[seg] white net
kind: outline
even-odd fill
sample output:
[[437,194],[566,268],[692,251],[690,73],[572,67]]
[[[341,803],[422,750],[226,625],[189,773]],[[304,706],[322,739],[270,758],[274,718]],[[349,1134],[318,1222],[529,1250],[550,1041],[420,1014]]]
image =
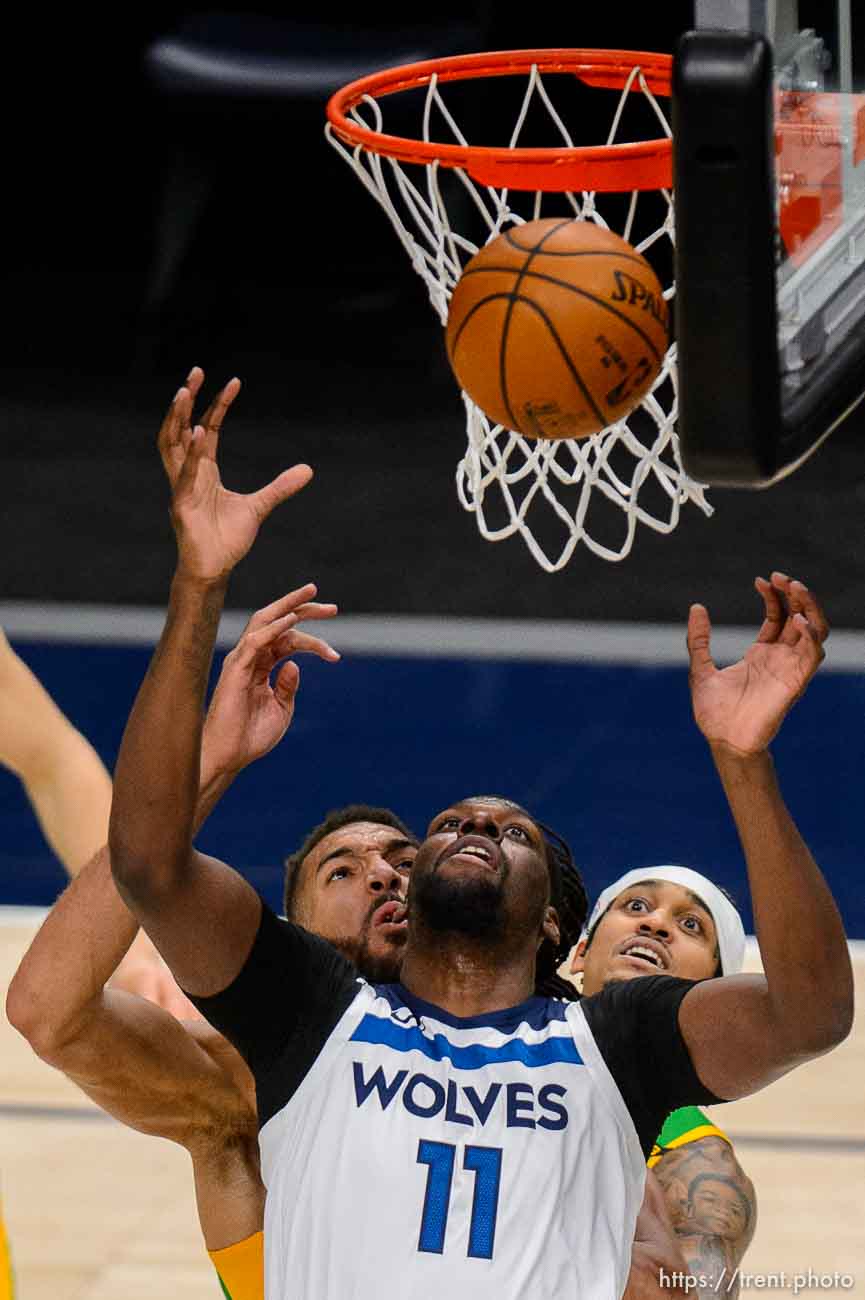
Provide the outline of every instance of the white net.
[[[638,522],[664,534],[676,528],[682,506],[690,500],[711,516],[704,487],[690,479],[682,468],[675,425],[677,412],[676,347],[672,342],[652,390],[629,416],[586,440],[531,440],[491,422],[464,391],[468,444],[455,476],[461,505],[475,515],[481,535],[495,542],[519,533],[539,564],[550,573],[563,568],[580,542],[604,560],[620,560],[630,552]],[[635,191],[628,194],[517,191],[478,184],[464,169],[402,162],[359,145],[347,146],[328,125],[327,136],[386,213],[417,274],[425,281],[431,303],[444,327],[450,298],[465,265],[481,246],[509,227],[545,216],[571,216],[618,232],[641,253],[653,248],[652,260],[665,285],[665,299],[673,299],[672,248],[674,236],[674,203],[669,190]],[[509,148],[535,143],[540,130],[543,147],[576,145],[565,123],[566,109],[554,100],[550,82],[565,83],[563,99],[574,94],[575,78],[540,73],[534,65],[515,99],[511,88]],[[461,87],[448,83],[449,107],[441,96],[445,85],[434,76],[425,88],[411,91],[418,140],[469,144],[454,114]],[[622,91],[613,93],[612,121],[603,144],[622,141],[635,107],[670,136],[668,121],[638,67],[634,67]],[[384,104],[403,95],[378,100],[366,95],[348,115],[359,125],[378,133],[405,134],[384,123]],[[513,77],[485,81],[492,97]],[[484,103],[485,120],[491,120],[490,104]]]

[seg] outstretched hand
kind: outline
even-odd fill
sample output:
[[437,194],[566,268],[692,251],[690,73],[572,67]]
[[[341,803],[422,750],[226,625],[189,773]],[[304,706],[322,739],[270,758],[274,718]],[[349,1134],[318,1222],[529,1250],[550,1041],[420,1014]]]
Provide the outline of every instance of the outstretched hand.
[[227,655],[204,723],[203,752],[208,766],[224,773],[236,772],[269,752],[283,737],[292,719],[300,676],[298,666],[288,659],[271,678],[279,661],[294,653],[311,653],[332,663],[341,657],[326,641],[296,629],[296,624],[303,619],[328,619],[337,613],[336,605],[315,603],[316,587],[309,583],[254,613],[235,648]]
[[312,469],[303,463],[288,469],[258,491],[246,495],[224,489],[216,460],[221,425],[240,389],[240,380],[232,378],[217,395],[199,423],[193,424],[193,406],[205,377],[200,368],[195,367],[175,396],[160,429],[158,439],[160,455],[172,490],[171,514],[178,544],[180,569],[188,575],[208,582],[225,578],[251,548],[261,524],[275,507],[302,489],[312,478]]
[[767,749],[790,708],[802,694],[825,656],[823,645],[830,628],[819,603],[805,585],[775,571],[769,581],[758,577],[754,583],[764,600],[764,620],[756,639],[739,662],[718,671],[710,652],[711,624],[706,608],[696,603],[689,612],[687,641],[690,659],[690,682],[694,715],[698,726],[710,744],[722,744],[742,755],[753,755]]

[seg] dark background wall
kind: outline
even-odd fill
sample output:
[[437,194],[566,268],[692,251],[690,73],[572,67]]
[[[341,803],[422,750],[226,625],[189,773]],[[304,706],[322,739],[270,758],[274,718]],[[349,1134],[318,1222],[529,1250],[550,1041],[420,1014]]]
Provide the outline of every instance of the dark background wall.
[[[865,499],[861,415],[854,415],[804,470],[768,493],[712,492],[713,520],[686,506],[678,532],[664,538],[641,528],[631,557],[611,566],[580,549],[566,570],[552,577],[540,572],[519,539],[489,546],[454,500],[453,471],[464,446],[463,411],[445,361],[440,327],[381,213],[321,138],[324,97],[250,117],[235,104],[188,107],[156,94],[141,69],[150,42],[200,19],[203,9],[134,5],[108,26],[61,14],[46,31],[38,13],[18,11],[7,37],[3,302],[5,375],[0,395],[6,492],[1,529],[6,598],[162,602],[172,558],[161,481],[151,442],[163,408],[192,362],[206,367],[210,389],[236,371],[247,384],[224,438],[224,474],[234,487],[252,486],[294,459],[307,458],[319,471],[315,486],[277,518],[232,587],[230,601],[243,607],[266,600],[301,568],[351,610],[674,620],[699,595],[722,621],[746,621],[754,614],[752,575],[775,565],[797,572],[821,590],[836,624],[862,626],[862,510]],[[436,7],[435,23],[471,19],[489,48],[582,43],[668,50],[691,21],[691,4],[675,3],[627,14],[595,8],[539,10],[513,5]],[[165,182],[179,150],[189,169],[214,165],[218,174],[178,277],[158,317],[144,311]],[[386,62],[414,19],[377,5],[359,19],[353,7],[335,5],[331,27],[293,26],[291,40],[368,43],[371,66]],[[262,10],[275,22],[294,18],[290,8]],[[600,127],[588,117],[586,139]]]
[[[205,8],[127,5],[106,24],[70,11],[19,10],[6,24],[2,301],[3,309],[1,600],[163,605],[174,558],[163,483],[152,443],[163,409],[193,362],[206,367],[209,391],[236,372],[246,384],[223,438],[222,469],[229,486],[249,489],[300,458],[317,467],[314,485],[272,519],[231,585],[229,605],[251,609],[309,577],[347,612],[681,622],[692,599],[706,601],[717,623],[751,623],[759,615],[752,577],[777,566],[802,577],[820,591],[835,626],[865,628],[863,415],[855,414],[802,471],[767,493],[712,492],[714,519],[688,506],[670,538],[640,528],[631,557],[613,566],[580,549],[563,573],[543,574],[519,540],[486,544],[456,500],[452,475],[464,448],[462,406],[446,365],[440,328],[385,219],[322,139],[324,97],[254,115],[231,105],[180,105],[157,95],[142,71],[144,54],[154,39],[200,20]],[[316,693],[296,741],[311,747],[300,787],[289,750],[240,784],[212,824],[213,844],[276,896],[280,856],[327,806],[359,797],[390,800],[420,827],[433,806],[473,787],[508,787],[572,837],[593,888],[612,870],[655,857],[700,859],[742,894],[737,848],[692,724],[681,670],[604,670],[402,665],[372,660],[349,666],[323,713]],[[865,933],[860,910],[862,678],[843,674],[815,687],[783,742],[783,772],[814,843],[830,860],[855,933]],[[669,3],[628,13],[616,6],[438,5],[423,22],[475,21],[487,48],[578,44],[668,50],[691,21],[691,4]],[[22,645],[22,650],[111,763],[146,652]],[[168,175],[177,161],[216,173],[189,252],[160,312],[147,312],[147,299]],[[4,895],[48,900],[60,882],[13,781],[1,780]],[[294,25],[292,39],[370,48],[370,68],[387,64],[414,18],[381,6],[334,5],[329,26]],[[289,6],[259,11],[275,21],[296,21]],[[471,726],[440,722],[464,709]],[[377,723],[371,748],[356,744]],[[584,138],[600,138],[589,114]],[[341,737],[335,763],[328,736]],[[30,885],[15,879],[26,861]]]
[[[282,862],[330,807],[360,800],[392,806],[421,834],[432,816],[459,797],[494,791],[510,794],[568,838],[592,896],[630,867],[669,862],[695,866],[732,891],[751,929],[746,876],[735,832],[707,748],[691,720],[685,668],[668,666],[489,661],[354,654],[335,667],[305,660],[296,720],[280,747],[240,776],[199,837],[200,846],[242,869],[275,908],[281,901]],[[816,680],[773,746],[780,779],[808,843],[827,873],[851,936],[865,937],[860,790],[865,751],[861,720],[865,703],[865,674],[826,673]],[[150,654],[146,647],[19,643],[20,652],[112,766],[125,720]],[[18,783],[0,771],[0,900],[48,905],[63,885],[63,872],[51,861]]]

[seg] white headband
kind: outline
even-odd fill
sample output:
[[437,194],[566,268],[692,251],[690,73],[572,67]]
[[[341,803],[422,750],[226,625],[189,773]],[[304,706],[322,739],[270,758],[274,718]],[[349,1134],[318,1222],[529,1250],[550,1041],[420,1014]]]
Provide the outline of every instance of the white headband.
[[716,929],[722,974],[727,975],[739,974],[743,966],[745,950],[745,932],[739,912],[730,900],[706,877],[690,868],[672,865],[663,865],[631,870],[603,890],[597,900],[581,936],[582,940],[588,938],[608,907],[621,892],[633,885],[651,880],[661,880],[683,886],[699,897],[711,913]]

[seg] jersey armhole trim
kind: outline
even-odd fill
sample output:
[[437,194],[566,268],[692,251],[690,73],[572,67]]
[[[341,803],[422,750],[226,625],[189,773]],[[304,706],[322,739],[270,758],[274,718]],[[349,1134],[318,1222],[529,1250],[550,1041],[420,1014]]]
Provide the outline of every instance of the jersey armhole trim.
[[374,989],[360,977],[357,982],[357,991],[325,1041],[315,1060],[298,1087],[284,1105],[269,1118],[259,1131],[259,1141],[262,1159],[262,1177],[267,1187],[267,1180],[264,1176],[266,1155],[272,1144],[279,1141],[279,1130],[291,1124],[291,1117],[307,1092],[318,1085],[318,1078],[329,1071],[335,1059],[348,1043],[355,1028],[376,998]]
[[579,1051],[599,1087],[599,1091],[613,1118],[625,1138],[627,1151],[634,1177],[645,1176],[646,1160],[635,1125],[623,1097],[592,1033],[584,1012],[579,1003],[571,1003],[567,1009],[567,1017]]

